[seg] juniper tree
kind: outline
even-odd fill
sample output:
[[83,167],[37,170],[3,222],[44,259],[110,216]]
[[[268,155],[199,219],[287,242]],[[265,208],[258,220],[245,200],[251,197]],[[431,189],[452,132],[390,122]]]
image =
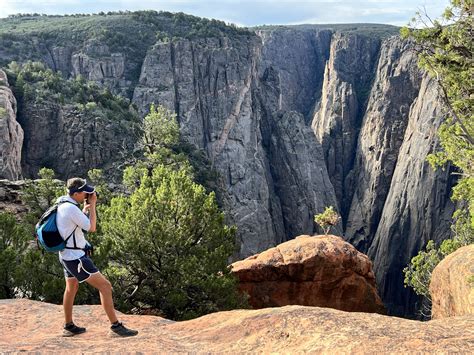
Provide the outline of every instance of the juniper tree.
[[243,306],[243,302],[236,289],[236,279],[231,275],[227,265],[228,259],[234,251],[235,239],[235,228],[227,226],[224,222],[224,214],[219,210],[213,193],[206,193],[204,187],[193,182],[185,169],[175,170],[168,166],[158,165],[150,173],[147,169],[130,167],[125,172],[135,176],[140,175],[139,183],[130,196],[113,197],[110,207],[102,217],[102,226],[105,240],[110,246],[110,257],[113,264],[109,272],[122,307],[150,307],[163,313],[166,317],[177,320],[188,319],[212,312]]

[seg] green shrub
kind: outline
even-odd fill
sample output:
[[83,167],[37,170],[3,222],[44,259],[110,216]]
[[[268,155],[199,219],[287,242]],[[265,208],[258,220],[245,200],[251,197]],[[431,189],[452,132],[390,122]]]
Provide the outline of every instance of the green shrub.
[[158,309],[168,317],[176,320],[189,319],[211,312],[243,306],[243,302],[236,290],[237,282],[230,273],[227,267],[227,260],[234,251],[234,239],[235,229],[224,224],[224,214],[218,210],[213,193],[207,194],[202,186],[195,184],[184,169],[176,171],[159,164],[149,173],[143,169],[139,185],[131,195],[113,198],[110,207],[102,216],[103,231],[106,242],[111,244],[110,257],[114,263],[108,274],[120,284],[117,294],[123,307],[150,307]]
[[20,276],[18,272],[18,265],[20,264],[23,253],[27,250],[30,233],[30,230],[16,220],[15,216],[11,213],[7,212],[0,212],[0,299],[8,298],[12,298],[16,296],[18,292],[17,287]]
[[336,211],[334,211],[333,206],[329,206],[331,207],[326,207],[324,212],[316,215],[314,216],[314,220],[324,231],[325,235],[327,235],[328,234],[331,227],[336,225],[339,223],[340,217]]
[[29,214],[27,218],[31,223],[36,223],[35,221],[41,217],[45,210],[55,202],[57,198],[65,193],[65,186],[61,181],[54,178],[55,174],[52,169],[45,168],[41,168],[38,173],[39,179],[35,181],[31,180],[26,180],[26,185],[23,190],[22,200],[29,209]]
[[175,114],[161,106],[152,106],[144,121],[142,136],[137,148],[141,152],[140,159],[124,170],[124,183],[131,195],[112,198],[110,206],[102,212],[102,250],[108,254],[109,266],[105,272],[113,282],[118,297],[117,301],[122,310],[147,307],[157,309],[171,319],[189,319],[214,311],[246,306],[245,300],[237,293],[236,286],[237,282],[231,275],[227,267],[228,258],[233,254],[235,245],[235,228],[224,225],[224,215],[219,210],[213,193],[207,193],[204,187],[194,182],[194,171],[187,158],[187,154],[182,152],[178,126]]

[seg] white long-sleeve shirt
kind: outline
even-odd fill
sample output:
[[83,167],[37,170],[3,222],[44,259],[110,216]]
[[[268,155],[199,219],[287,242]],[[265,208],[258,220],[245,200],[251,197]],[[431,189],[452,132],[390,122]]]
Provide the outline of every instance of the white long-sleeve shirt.
[[[88,231],[91,226],[89,218],[81,211],[78,203],[68,195],[58,198],[57,203],[63,201],[68,201],[72,203],[63,203],[59,205],[57,212],[56,222],[58,230],[64,240],[74,232],[76,244],[76,248],[84,248],[87,242],[84,236],[83,230]],[[75,260],[85,255],[84,250],[74,249],[65,249],[59,252],[60,257],[64,260]],[[71,236],[68,241],[66,247],[74,247],[74,236]]]

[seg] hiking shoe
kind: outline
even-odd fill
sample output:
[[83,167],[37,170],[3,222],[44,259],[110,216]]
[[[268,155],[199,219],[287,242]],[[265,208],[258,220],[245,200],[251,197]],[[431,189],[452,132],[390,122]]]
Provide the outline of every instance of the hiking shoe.
[[85,332],[86,330],[86,328],[76,326],[73,322],[66,324],[63,329],[63,336],[65,337],[69,337],[77,335]]
[[111,336],[116,336],[125,337],[134,336],[138,334],[138,331],[136,330],[132,330],[125,327],[122,323],[117,323],[119,324],[112,325],[110,329],[111,329]]

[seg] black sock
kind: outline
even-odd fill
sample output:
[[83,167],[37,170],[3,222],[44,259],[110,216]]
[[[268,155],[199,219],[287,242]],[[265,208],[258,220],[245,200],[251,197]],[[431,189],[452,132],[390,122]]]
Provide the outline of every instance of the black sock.
[[112,327],[116,327],[120,324],[118,320],[116,322],[112,323]]
[[75,325],[74,324],[73,322],[68,322],[70,323],[66,323],[65,326],[67,328],[69,328]]

